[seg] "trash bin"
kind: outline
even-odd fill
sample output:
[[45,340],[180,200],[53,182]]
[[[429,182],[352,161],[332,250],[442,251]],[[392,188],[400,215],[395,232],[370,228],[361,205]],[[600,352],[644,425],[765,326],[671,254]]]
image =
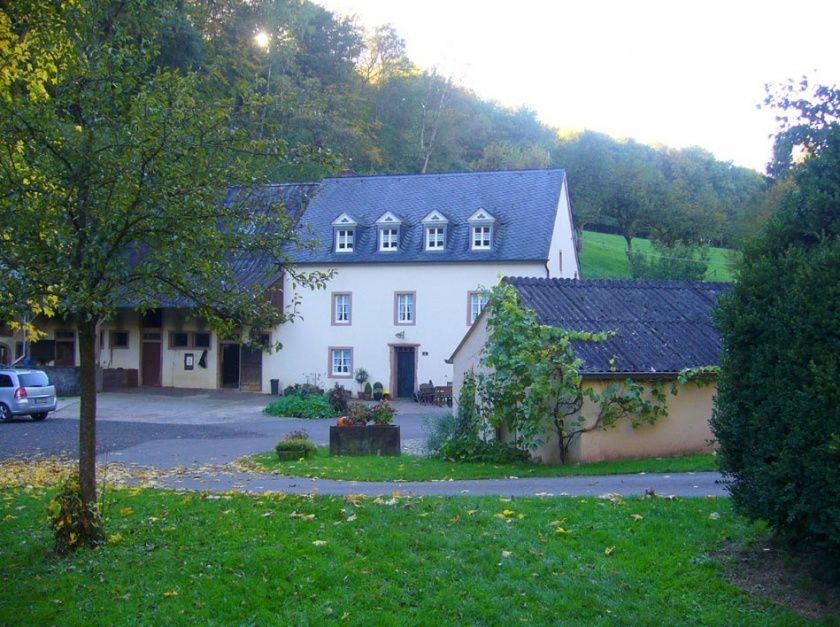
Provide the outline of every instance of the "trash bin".
[[279,394],[279,379],[271,379],[270,381],[270,385],[271,395],[278,396]]

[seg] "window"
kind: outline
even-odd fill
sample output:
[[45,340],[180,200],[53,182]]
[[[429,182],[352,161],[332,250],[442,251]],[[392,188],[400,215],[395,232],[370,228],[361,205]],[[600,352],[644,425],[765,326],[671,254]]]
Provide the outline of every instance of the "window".
[[125,331],[111,331],[109,335],[109,346],[113,349],[125,349],[129,348],[129,333]]
[[415,300],[415,292],[399,292],[395,294],[395,324],[406,325],[412,325],[416,323]]
[[336,229],[336,252],[352,252],[354,248],[354,229]]
[[395,228],[382,228],[379,230],[380,236],[380,251],[395,251],[398,249],[399,235],[399,229]]
[[491,241],[492,226],[472,226],[472,250],[489,250],[491,247]]
[[329,367],[330,377],[335,378],[351,378],[353,370],[352,361],[352,348],[329,348],[329,357],[330,363]]
[[170,348],[189,348],[189,334],[185,332],[171,332],[169,338],[170,336],[170,343],[169,341]]
[[479,291],[472,291],[468,293],[468,307],[467,324],[470,325],[476,320],[487,303],[489,296],[487,292]]
[[[194,348],[205,349],[209,349],[211,344],[211,334],[208,332],[170,332],[169,337],[169,349],[189,349]],[[143,340],[154,340],[153,334],[144,333]]]
[[10,388],[14,386],[11,376],[7,375],[0,375],[0,388]]
[[332,322],[335,325],[347,325],[351,324],[351,293],[333,293]]
[[55,352],[54,365],[59,366],[75,366],[75,331],[69,330],[55,330]]
[[436,227],[426,227],[426,250],[443,250],[445,246],[445,227],[438,226]]

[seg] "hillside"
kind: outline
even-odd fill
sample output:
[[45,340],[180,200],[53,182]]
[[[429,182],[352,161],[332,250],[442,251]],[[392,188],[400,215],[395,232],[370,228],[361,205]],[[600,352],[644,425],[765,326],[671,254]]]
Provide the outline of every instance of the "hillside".
[[[582,278],[592,279],[607,278],[631,278],[629,273],[625,242],[621,236],[588,231],[584,231],[583,238],[583,248],[580,254],[580,261]],[[709,281],[733,281],[730,260],[735,251],[722,248],[712,248],[710,263],[705,279]],[[654,253],[649,240],[637,238],[633,240],[634,249]]]

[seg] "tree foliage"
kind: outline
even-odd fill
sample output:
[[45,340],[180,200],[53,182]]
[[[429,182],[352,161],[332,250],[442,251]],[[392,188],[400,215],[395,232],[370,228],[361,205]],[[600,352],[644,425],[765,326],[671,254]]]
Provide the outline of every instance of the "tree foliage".
[[719,306],[718,319],[725,346],[717,404],[711,427],[720,443],[721,467],[730,480],[733,499],[739,509],[752,518],[766,520],[780,536],[823,547],[836,562],[840,557],[840,404],[840,230],[840,125],[837,118],[840,90],[829,86],[811,90],[807,83],[791,84],[769,94],[768,103],[779,108],[782,126],[776,141],[776,158],[771,168],[783,183],[776,210],[759,235],[746,248],[737,283]]

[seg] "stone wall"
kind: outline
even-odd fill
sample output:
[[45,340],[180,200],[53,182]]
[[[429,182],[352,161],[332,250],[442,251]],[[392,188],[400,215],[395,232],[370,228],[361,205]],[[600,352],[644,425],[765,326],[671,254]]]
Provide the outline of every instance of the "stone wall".
[[[48,376],[51,384],[55,386],[57,396],[79,396],[81,392],[80,379],[80,368],[68,366],[44,366],[39,368],[45,372]],[[96,387],[97,391],[102,391],[102,370],[97,368],[96,375]]]

